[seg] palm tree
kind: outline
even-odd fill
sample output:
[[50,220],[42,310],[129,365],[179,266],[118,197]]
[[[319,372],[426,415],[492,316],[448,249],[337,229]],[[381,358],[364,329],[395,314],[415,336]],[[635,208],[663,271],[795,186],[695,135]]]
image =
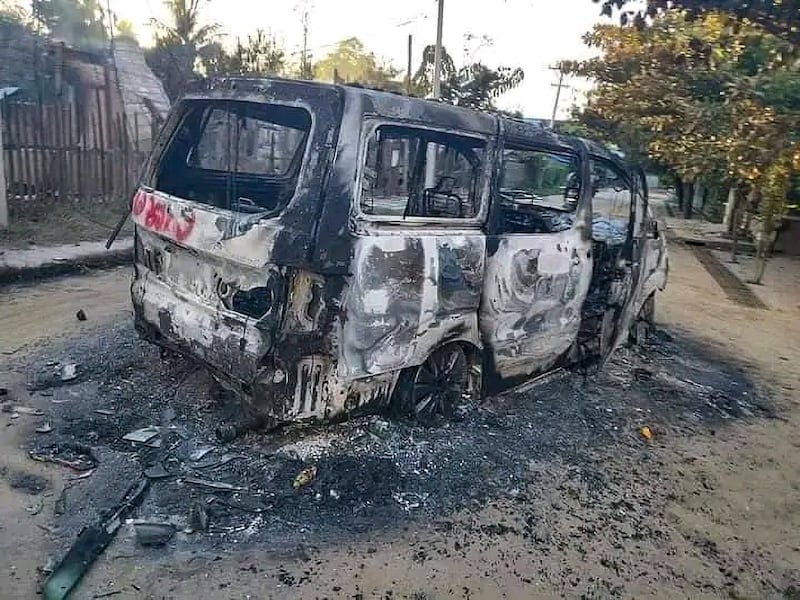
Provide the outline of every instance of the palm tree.
[[156,38],[169,43],[192,48],[196,51],[212,41],[218,34],[220,27],[218,23],[209,23],[201,26],[200,15],[202,5],[208,0],[164,0],[165,5],[169,12],[173,24],[167,24],[154,20],[158,32]]
[[170,15],[170,23],[165,23],[154,19],[152,22],[156,29],[156,47],[149,53],[148,60],[151,67],[162,80],[168,95],[173,99],[180,95],[186,83],[194,77],[196,61],[201,50],[213,42],[218,35],[220,28],[218,23],[210,23],[202,24],[201,17],[202,5],[208,0],[165,0],[164,3]]

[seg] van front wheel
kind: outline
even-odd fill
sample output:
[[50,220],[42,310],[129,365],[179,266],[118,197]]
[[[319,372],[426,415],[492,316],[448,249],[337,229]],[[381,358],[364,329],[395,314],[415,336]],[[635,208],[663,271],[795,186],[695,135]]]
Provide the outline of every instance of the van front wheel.
[[437,350],[420,366],[407,372],[398,384],[403,388],[398,389],[397,404],[400,413],[411,417],[421,424],[427,426],[438,426],[445,420],[452,417],[456,408],[462,401],[468,390],[469,374],[469,364],[463,348],[458,344],[450,344]]

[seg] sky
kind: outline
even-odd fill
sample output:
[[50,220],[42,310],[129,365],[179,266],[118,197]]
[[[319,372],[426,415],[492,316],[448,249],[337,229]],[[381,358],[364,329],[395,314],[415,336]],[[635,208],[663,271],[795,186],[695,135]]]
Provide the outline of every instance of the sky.
[[[457,64],[479,60],[491,67],[503,66],[522,67],[526,77],[520,86],[504,95],[497,103],[502,109],[521,110],[526,117],[549,118],[553,110],[558,74],[550,69],[559,60],[584,58],[593,55],[580,38],[596,23],[605,21],[599,15],[599,6],[590,0],[444,0],[443,43]],[[207,0],[202,13],[204,20],[220,23],[229,40],[246,36],[259,28],[272,32],[293,57],[297,57],[302,46],[302,27],[298,5],[302,1],[310,5],[309,46],[314,58],[321,58],[338,40],[357,36],[368,49],[397,68],[405,70],[407,59],[407,37],[413,35],[413,66],[419,65],[423,46],[435,43],[437,0],[403,0],[396,2],[373,0]],[[109,0],[117,18],[131,20],[143,44],[151,43],[152,35],[149,23],[151,18],[166,19],[162,0]],[[589,83],[569,78],[561,95],[558,118],[565,117],[571,105],[582,101]],[[472,41],[465,44],[465,36],[472,36]],[[488,36],[490,43],[482,43],[483,36]]]

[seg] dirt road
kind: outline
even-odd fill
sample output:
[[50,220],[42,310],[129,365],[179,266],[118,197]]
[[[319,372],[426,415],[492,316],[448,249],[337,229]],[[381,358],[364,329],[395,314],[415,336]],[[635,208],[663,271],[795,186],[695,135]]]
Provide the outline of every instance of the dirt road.
[[32,343],[87,329],[87,325],[75,318],[77,311],[84,310],[90,327],[121,318],[131,313],[129,288],[130,268],[120,268],[110,271],[64,279],[0,290],[0,353],[7,356],[20,350]]
[[[527,392],[492,400],[442,430],[423,430],[373,417],[313,430],[290,430],[266,439],[253,436],[222,448],[212,442],[211,426],[226,415],[204,374],[180,359],[161,361],[158,352],[135,339],[127,314],[127,272],[121,271],[1,292],[0,345],[15,354],[2,356],[0,384],[10,387],[12,402],[43,409],[45,417],[1,413],[0,560],[4,597],[31,598],[49,555],[61,556],[81,527],[93,522],[145,468],[161,465],[171,476],[156,480],[136,517],[174,521],[180,530],[165,548],[143,549],[127,524],[73,596],[80,599],[117,591],[115,598],[642,598],[800,598],[800,444],[796,436],[800,415],[797,402],[800,321],[796,309],[757,310],[733,304],[689,251],[673,247],[671,282],[657,309],[663,333],[645,347],[621,353],[601,376],[573,375]],[[30,461],[26,452],[76,440],[91,446],[99,466],[89,478],[75,480],[64,467]],[[153,424],[168,428],[160,448],[138,448],[120,439],[128,430]],[[297,492],[290,480],[309,463],[317,466],[317,479]],[[232,483],[244,490],[222,493],[194,484],[189,479]],[[76,381],[61,382],[58,369],[67,362],[80,365]],[[207,531],[197,531],[196,514],[202,508],[209,521]],[[656,432],[650,443],[637,431],[645,423]],[[45,420],[53,426],[51,433],[33,433]],[[81,307],[90,319],[80,324],[73,315]],[[24,323],[19,333],[9,333],[8,323]]]

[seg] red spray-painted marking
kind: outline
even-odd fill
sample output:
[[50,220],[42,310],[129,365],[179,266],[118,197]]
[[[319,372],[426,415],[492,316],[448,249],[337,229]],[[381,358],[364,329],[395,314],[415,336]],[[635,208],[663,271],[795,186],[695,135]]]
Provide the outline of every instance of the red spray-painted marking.
[[173,217],[166,203],[159,199],[153,194],[139,189],[133,199],[132,208],[132,214],[139,219],[146,228],[166,235],[178,241],[184,241],[191,233],[195,224],[195,216],[191,212],[178,218]]

